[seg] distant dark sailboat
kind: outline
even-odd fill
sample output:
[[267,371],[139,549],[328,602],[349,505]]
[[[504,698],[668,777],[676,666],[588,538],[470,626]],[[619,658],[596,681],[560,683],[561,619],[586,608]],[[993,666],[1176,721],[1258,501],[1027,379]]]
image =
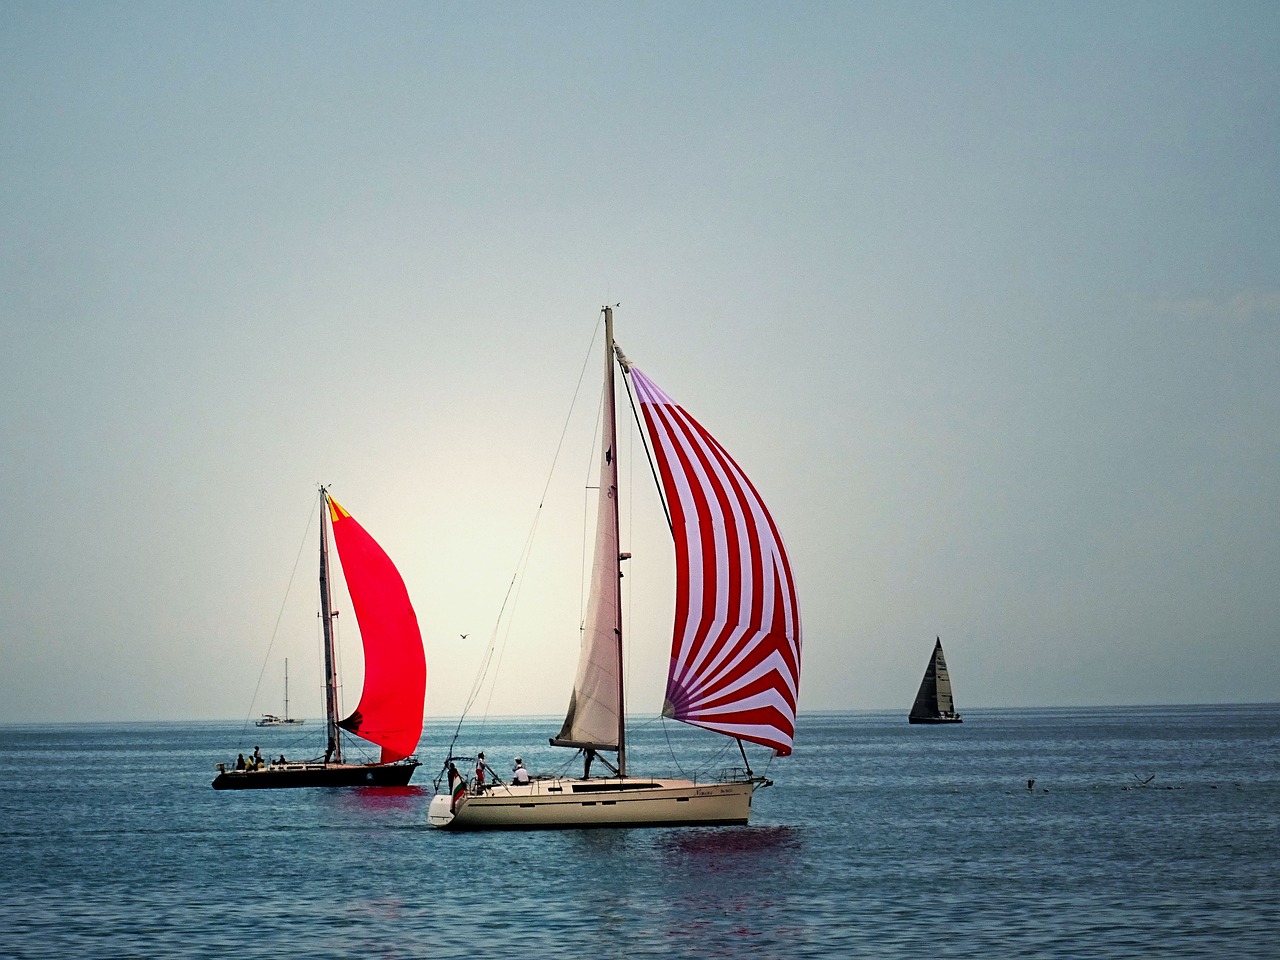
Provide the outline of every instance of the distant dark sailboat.
[[[407,785],[419,763],[414,755],[422,732],[426,669],[420,630],[402,578],[385,552],[348,512],[321,487],[320,498],[320,614],[323,628],[326,693],[326,747],[323,758],[300,762],[279,762],[234,769],[220,762],[213,789],[240,789]],[[329,535],[333,536],[360,631],[365,657],[364,687],[358,707],[348,718],[340,719],[338,695],[339,688],[330,591]],[[342,730],[382,747],[377,763],[348,763],[343,760]]]
[[951,683],[940,639],[939,637],[931,654],[925,673],[909,715],[909,723],[914,724],[930,724],[961,723],[962,719],[955,709]]

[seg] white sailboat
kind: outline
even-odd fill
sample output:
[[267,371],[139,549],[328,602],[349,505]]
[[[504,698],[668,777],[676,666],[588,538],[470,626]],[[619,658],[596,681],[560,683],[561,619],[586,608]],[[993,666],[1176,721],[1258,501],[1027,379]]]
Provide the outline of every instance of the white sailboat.
[[264,713],[261,719],[254,722],[256,727],[271,727],[303,724],[305,720],[289,717],[288,677],[288,662],[287,657],[284,662],[284,708],[283,716],[269,713]]
[[[631,556],[620,551],[614,356],[638,399],[663,490],[675,547],[676,589],[672,649],[663,715],[736,739],[764,745],[783,757],[792,751],[800,669],[801,631],[799,607],[789,560],[773,520],[750,481],[720,444],[695,420],[633,365],[614,343],[612,308],[605,307],[605,400],[593,569],[578,669],[563,728],[550,744],[583,751],[585,775],[539,777],[522,784],[477,784],[456,770],[475,758],[450,755],[445,762],[450,791],[435,795],[427,812],[430,825],[448,829],[505,829],[746,824],[754,791],[772,782],[752,773],[743,749],[743,775],[707,781],[635,776],[628,769],[624,714],[621,564]],[[598,758],[610,775],[590,777],[591,765]],[[616,753],[616,765],[603,755]]]

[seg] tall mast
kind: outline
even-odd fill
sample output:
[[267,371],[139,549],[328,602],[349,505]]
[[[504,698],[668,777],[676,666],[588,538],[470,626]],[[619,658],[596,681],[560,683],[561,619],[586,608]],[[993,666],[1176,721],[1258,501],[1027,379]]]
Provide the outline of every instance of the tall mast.
[[[612,521],[614,528],[614,542],[619,543],[619,524],[616,417],[613,322],[612,307],[605,305],[605,394],[612,459],[611,481],[612,489]],[[615,618],[614,631],[617,643],[618,659],[617,687],[618,691],[618,776],[626,776],[625,712],[624,671],[621,595],[621,553],[616,558],[617,578],[614,582],[615,596]]]
[[285,658],[284,669],[284,716],[285,720],[289,720],[289,715],[288,678],[287,658]]
[[336,655],[332,623],[334,614],[331,608],[328,552],[329,504],[327,492],[322,486],[321,490],[320,585],[321,616],[323,633],[326,698],[326,732],[327,738],[326,761],[342,762],[342,756],[338,722],[338,681],[336,669]]

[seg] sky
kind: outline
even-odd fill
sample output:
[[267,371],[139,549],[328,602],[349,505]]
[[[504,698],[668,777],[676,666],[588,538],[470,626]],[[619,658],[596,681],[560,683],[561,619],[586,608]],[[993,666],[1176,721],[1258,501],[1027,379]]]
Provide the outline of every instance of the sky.
[[[576,663],[591,436],[599,400],[599,307],[616,303],[617,339],[635,363],[716,435],[755,482],[783,534],[795,573],[805,629],[800,711],[909,709],[936,635],[944,641],[959,708],[1274,701],[1280,654],[1280,8],[1272,3],[97,3],[10,2],[0,4],[0,684],[0,723],[242,718],[280,709],[286,657],[294,715],[320,715],[315,591],[316,486],[323,482],[397,562],[418,612],[428,659],[427,717],[457,717],[489,652],[488,685],[473,709],[494,714],[562,714]],[[670,546],[633,433],[623,431],[630,712],[660,711],[670,630]],[[344,699],[354,705],[362,663],[354,626],[343,620]]]

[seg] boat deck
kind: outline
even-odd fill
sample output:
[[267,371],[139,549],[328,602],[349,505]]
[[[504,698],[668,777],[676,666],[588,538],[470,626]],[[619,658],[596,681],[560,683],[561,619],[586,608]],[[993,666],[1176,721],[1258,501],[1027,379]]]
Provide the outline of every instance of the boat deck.
[[255,789],[356,786],[403,786],[408,784],[419,763],[415,760],[393,764],[326,764],[322,762],[297,762],[269,765],[255,770],[228,770],[225,764],[217,764],[219,774],[212,783],[213,789]]
[[439,793],[431,802],[427,819],[434,826],[450,829],[546,829],[696,825],[740,825],[748,822],[753,790],[768,781],[756,780],[698,783],[690,780],[657,778],[603,778],[587,780],[555,777],[532,780],[528,785],[496,784],[466,796],[451,811],[452,797]]

